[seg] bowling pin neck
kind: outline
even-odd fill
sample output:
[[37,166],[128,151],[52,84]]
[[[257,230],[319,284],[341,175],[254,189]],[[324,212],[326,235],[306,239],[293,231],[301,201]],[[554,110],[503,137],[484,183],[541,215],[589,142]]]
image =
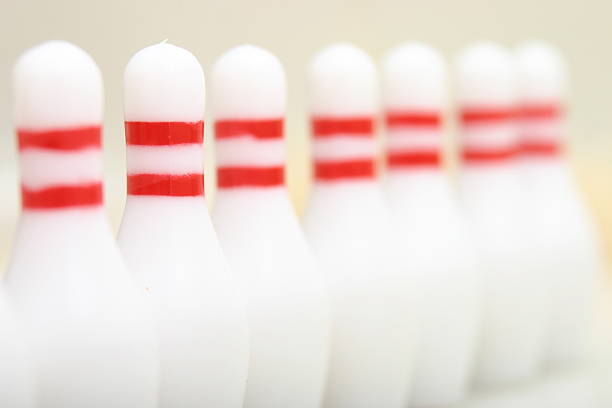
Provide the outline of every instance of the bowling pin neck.
[[388,171],[385,177],[385,187],[388,195],[391,200],[397,202],[402,202],[407,201],[414,202],[435,204],[452,200],[453,191],[447,174],[439,169],[421,168],[408,171]]
[[17,130],[21,183],[22,206],[24,212],[46,212],[50,214],[68,210],[101,209],[103,204],[103,185],[101,143],[101,127],[97,124],[61,128],[41,129],[31,129],[21,128]]
[[227,191],[244,189],[262,192],[262,196],[275,196],[275,193],[266,194],[266,190],[284,190],[285,154],[285,148],[283,134],[284,121],[280,116],[271,118],[241,119],[234,118],[220,119],[215,122],[217,173],[217,183],[219,195]]
[[40,247],[54,247],[59,254],[71,250],[74,245],[91,248],[101,242],[114,242],[113,235],[110,227],[105,209],[101,206],[75,206],[58,211],[22,211],[18,225],[17,242],[37,241]]
[[522,161],[523,178],[526,180],[527,185],[534,189],[545,193],[552,190],[558,190],[575,189],[574,185],[575,181],[569,165],[566,161],[558,157],[524,157]]
[[263,188],[259,187],[223,188],[217,190],[215,198],[214,213],[216,218],[243,219],[254,225],[267,224],[273,219],[275,222],[286,219],[288,217],[295,218],[295,211],[292,206],[287,190],[284,186]]
[[315,184],[323,184],[334,185],[350,183],[367,184],[374,184],[376,180],[375,157],[377,145],[374,135],[374,116],[364,115],[352,117],[328,117],[320,116],[312,118],[313,150],[313,169]]
[[125,124],[127,148],[127,181],[128,203],[131,197],[138,196],[156,197],[160,199],[171,197],[201,197],[204,193],[203,167],[202,158],[203,133],[204,125],[203,121],[191,122],[153,122],[127,121]]

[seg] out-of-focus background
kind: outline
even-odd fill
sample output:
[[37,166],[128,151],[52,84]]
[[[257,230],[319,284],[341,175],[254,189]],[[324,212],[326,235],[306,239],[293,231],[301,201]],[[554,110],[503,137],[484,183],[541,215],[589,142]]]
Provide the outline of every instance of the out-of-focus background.
[[[510,46],[528,39],[544,39],[557,45],[569,60],[572,76],[569,127],[570,157],[600,229],[604,248],[609,260],[612,254],[612,137],[612,26],[609,17],[612,13],[612,2],[605,0],[461,0],[408,1],[404,0],[312,0],[308,1],[276,0],[114,0],[98,1],[76,0],[0,0],[0,268],[6,264],[17,219],[19,203],[15,139],[12,127],[11,100],[11,72],[14,61],[24,49],[48,39],[64,39],[75,43],[89,52],[99,64],[105,80],[106,92],[105,150],[107,207],[114,228],[118,227],[125,197],[125,152],[122,122],[122,74],[128,59],[142,47],[167,39],[172,43],[187,48],[197,56],[208,74],[217,57],[230,47],[244,43],[250,43],[266,47],[281,59],[288,74],[289,100],[287,123],[288,149],[288,180],[291,196],[299,212],[302,208],[309,188],[309,150],[306,104],[305,73],[309,59],[321,47],[334,41],[351,41],[362,47],[377,60],[391,47],[409,39],[423,41],[439,48],[451,62],[461,48],[472,41],[490,39]],[[214,197],[214,172],[213,141],[210,137],[206,139],[206,167],[207,197]],[[600,307],[606,309],[605,300]]]

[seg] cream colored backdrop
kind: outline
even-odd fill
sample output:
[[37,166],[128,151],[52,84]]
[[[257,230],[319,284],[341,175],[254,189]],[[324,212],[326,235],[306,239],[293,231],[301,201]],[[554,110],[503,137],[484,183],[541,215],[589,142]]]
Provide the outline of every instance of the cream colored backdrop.
[[[612,1],[507,0],[414,1],[334,0],[287,1],[263,0],[257,1],[187,0],[165,1],[126,0],[92,1],[65,0],[43,1],[21,0],[0,0],[0,266],[4,264],[10,247],[19,204],[15,145],[11,122],[10,82],[12,65],[22,50],[46,39],[66,39],[88,50],[100,65],[106,84],[106,105],[105,140],[107,205],[114,226],[118,226],[124,199],[124,143],[122,125],[122,72],[129,57],[140,48],[166,39],[194,52],[208,73],[215,58],[228,48],[243,43],[251,43],[267,47],[281,58],[287,70],[289,87],[289,108],[287,126],[289,161],[288,181],[296,207],[301,208],[308,190],[308,145],[305,111],[305,70],[309,59],[318,48],[337,40],[353,41],[379,59],[385,50],[404,40],[421,40],[438,47],[451,59],[467,42],[482,39],[496,40],[508,45],[530,38],[542,38],[557,44],[569,59],[573,74],[571,128],[572,158],[604,231],[612,231],[612,185],[607,174],[612,174],[612,144],[609,137],[612,130],[612,30],[609,17],[612,13]],[[212,139],[206,139],[206,172],[209,197],[213,192]]]

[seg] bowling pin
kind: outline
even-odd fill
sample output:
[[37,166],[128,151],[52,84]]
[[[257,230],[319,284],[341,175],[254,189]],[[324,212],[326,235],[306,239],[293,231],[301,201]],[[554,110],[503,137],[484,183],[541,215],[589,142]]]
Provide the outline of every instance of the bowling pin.
[[579,193],[572,173],[564,154],[566,96],[568,75],[565,63],[559,52],[551,45],[542,42],[532,41],[521,45],[517,50],[519,72],[520,110],[520,131],[525,182],[544,229],[548,232],[547,241],[550,248],[551,259],[554,264],[550,292],[554,298],[551,327],[549,335],[547,362],[553,367],[579,364],[585,357],[587,339],[595,281],[601,266],[595,234],[591,219]]
[[0,289],[0,359],[1,363],[0,368],[0,406],[15,408],[35,408],[35,392],[33,380],[32,362],[24,339],[12,308],[9,303],[3,285]]
[[483,290],[482,323],[475,375],[478,385],[487,386],[526,381],[537,373],[542,359],[547,313],[547,288],[550,282],[544,278],[546,270],[539,255],[539,239],[531,208],[527,208],[527,202],[521,181],[518,160],[518,130],[516,125],[517,89],[515,64],[511,54],[496,44],[483,42],[472,45],[463,52],[458,62],[458,101],[460,112],[460,141],[463,158],[461,176],[462,200],[470,220],[483,274]]
[[465,397],[471,373],[479,317],[480,281],[477,273],[475,253],[464,221],[459,211],[454,191],[442,166],[443,132],[443,114],[447,101],[446,67],[442,57],[426,44],[408,43],[392,49],[383,60],[384,100],[387,144],[386,155],[387,162],[386,191],[392,210],[393,219],[410,264],[413,281],[421,290],[419,306],[420,320],[410,401],[410,407],[444,406],[462,401]]
[[8,288],[23,322],[34,359],[39,406],[45,408],[151,408],[156,406],[158,363],[153,325],[142,294],[137,289],[121,257],[106,218],[103,205],[101,130],[103,103],[103,87],[100,71],[89,55],[69,42],[50,41],[28,50],[19,59],[14,69],[15,110],[20,162],[22,211],[8,274]]
[[133,56],[126,67],[124,103],[127,150],[127,183],[128,195],[119,235],[119,245],[129,267],[136,275],[137,281],[152,303],[160,342],[161,375],[160,382],[160,408],[218,407],[237,408],[242,407],[248,364],[248,332],[244,300],[226,262],[212,225],[204,197],[202,153],[204,122],[205,89],[204,74],[198,61],[188,50],[166,43],[145,47]]
[[391,225],[390,216],[381,185],[376,175],[375,162],[377,147],[374,131],[379,99],[375,66],[367,54],[353,45],[341,43],[328,46],[317,54],[310,65],[310,109],[313,139],[314,183],[304,222],[307,237],[330,285],[332,301],[332,345],[326,395],[324,406],[331,408],[404,407],[408,393],[413,335],[415,328],[410,325],[412,309],[411,276],[406,267],[399,262],[395,233]]
[[233,48],[220,57],[214,66],[211,92],[216,140],[217,192],[213,214],[213,221],[230,264],[237,274],[242,288],[248,297],[248,317],[251,336],[251,355],[245,403],[245,408],[320,408],[326,371],[329,337],[329,299],[323,280],[308,249],[284,183],[285,150],[283,130],[286,99],[285,72],[278,59],[267,51],[256,46],[244,45]]

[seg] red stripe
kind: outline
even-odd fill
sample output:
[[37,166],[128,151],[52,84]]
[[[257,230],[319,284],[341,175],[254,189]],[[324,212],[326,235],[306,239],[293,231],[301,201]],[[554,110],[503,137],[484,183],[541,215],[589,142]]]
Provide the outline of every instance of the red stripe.
[[414,152],[390,152],[387,156],[387,163],[389,167],[439,167],[441,163],[441,154],[437,151],[416,151]]
[[101,128],[98,124],[94,126],[86,126],[70,129],[61,129],[46,131],[36,131],[20,129],[17,132],[19,148],[21,150],[28,148],[39,148],[68,151],[77,150],[88,148],[101,148]]
[[550,104],[546,105],[542,104],[543,105],[528,105],[522,106],[519,112],[521,119],[555,119],[560,118],[563,114],[563,109],[560,105],[554,104]]
[[315,137],[327,137],[339,134],[348,134],[358,136],[372,136],[374,129],[374,121],[372,117],[335,118],[320,117],[312,119],[312,130]]
[[440,114],[436,112],[427,112],[407,111],[405,112],[388,112],[386,116],[386,122],[387,126],[400,126],[431,127],[438,127],[442,124],[442,119]]
[[36,190],[30,189],[22,185],[21,189],[22,193],[22,205],[24,209],[56,209],[69,207],[92,206],[102,205],[103,201],[103,189],[101,181],[95,183],[76,185],[62,185]]
[[517,110],[511,107],[493,108],[465,108],[461,113],[461,118],[462,122],[467,124],[485,122],[500,122],[507,121],[517,118]]
[[315,178],[319,180],[359,179],[366,178],[375,178],[375,165],[373,159],[354,159],[356,160],[336,161],[321,161],[315,162],[314,166]]
[[199,196],[204,194],[204,179],[202,174],[168,175],[170,174],[129,174],[127,181],[127,190],[129,195],[164,196]]
[[184,144],[199,144],[203,143],[204,121],[194,122],[155,122],[125,121],[126,141],[128,145],[160,146]]
[[472,148],[463,150],[463,161],[471,163],[481,163],[502,162],[516,158],[520,152],[520,148],[515,146],[503,149],[498,149],[494,150],[488,149],[478,149]]
[[219,188],[254,187],[270,187],[284,185],[284,166],[258,167],[241,167],[233,166],[231,167],[220,167],[217,171],[217,184]]
[[521,145],[521,152],[528,155],[537,156],[547,156],[551,157],[558,156],[561,152],[561,148],[559,144],[553,141],[548,142],[538,141],[524,141]]
[[284,122],[282,118],[276,118],[274,119],[248,120],[219,120],[215,122],[215,135],[217,139],[222,139],[238,137],[246,135],[249,135],[257,139],[279,139],[283,137]]

